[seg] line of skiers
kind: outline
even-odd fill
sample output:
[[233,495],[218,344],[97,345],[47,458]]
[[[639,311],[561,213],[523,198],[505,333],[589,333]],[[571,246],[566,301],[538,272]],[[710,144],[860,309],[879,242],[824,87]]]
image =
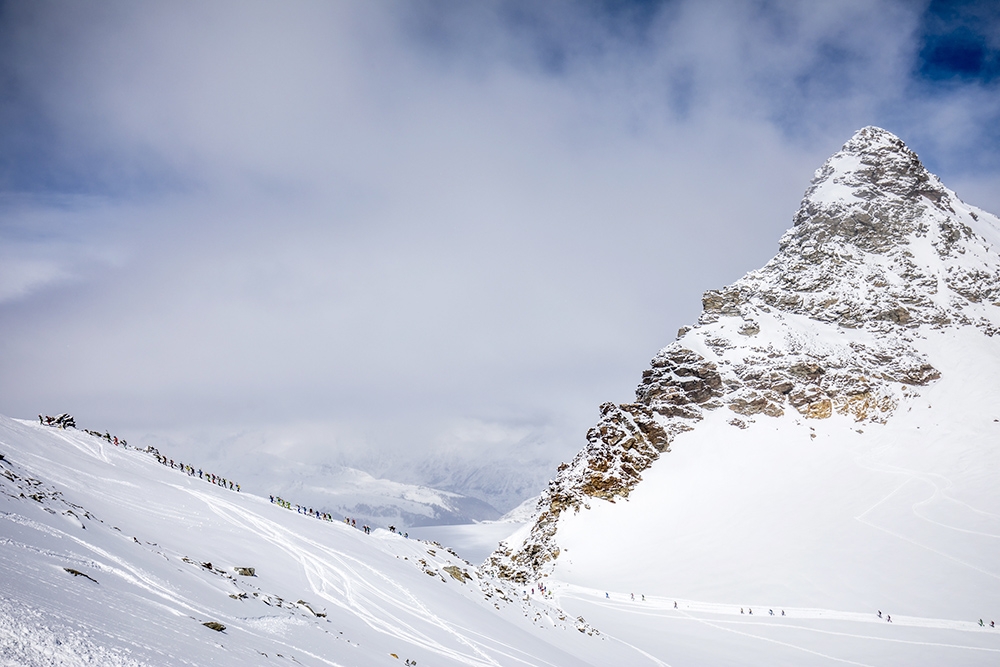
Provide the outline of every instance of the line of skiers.
[[197,470],[191,466],[180,462],[175,463],[174,460],[162,455],[157,450],[152,450],[154,457],[162,464],[181,471],[193,477],[196,476],[199,478],[222,487],[239,492],[241,488],[239,484],[220,476],[197,469]]
[[[162,464],[217,485],[239,493],[240,485],[233,481],[212,473],[208,473],[181,462],[177,462],[161,454],[155,447],[149,446],[145,451],[151,454]],[[333,515],[288,502],[282,498],[271,495],[269,501],[287,509],[293,509],[299,513],[322,520],[333,522]],[[40,424],[61,428],[76,428],[75,420],[71,415],[64,413],[55,417],[38,415]],[[105,440],[116,446],[128,447],[126,440],[110,434],[84,429],[86,433]],[[356,519],[345,517],[344,522],[353,527],[357,528]],[[365,534],[370,534],[372,529],[368,524],[361,527]],[[396,526],[388,526],[390,532],[397,533]],[[398,532],[403,536],[408,538],[408,533]]]
[[298,513],[313,517],[322,520],[329,521],[333,521],[333,517],[328,513],[322,512],[296,504],[295,505],[277,496],[269,495],[270,502],[290,510],[294,509]]
[[[330,522],[334,521],[333,516],[328,513],[312,509],[298,504],[294,504],[278,496],[269,495],[270,502],[286,509],[293,510],[300,514],[313,517],[322,520]],[[356,519],[345,516],[343,522],[347,525],[354,528],[358,528]],[[407,538],[409,534],[401,531],[397,532],[396,526],[388,526],[390,532],[397,533]],[[366,534],[371,534],[373,528],[365,524],[359,528]]]
[[[769,609],[768,612],[770,616],[775,616],[773,609]],[[753,615],[752,608],[748,608],[749,615]],[[780,610],[780,615],[784,616],[786,615],[784,610]],[[744,614],[744,608],[741,607],[740,612],[742,614]],[[675,601],[675,608],[677,608],[677,605]]]

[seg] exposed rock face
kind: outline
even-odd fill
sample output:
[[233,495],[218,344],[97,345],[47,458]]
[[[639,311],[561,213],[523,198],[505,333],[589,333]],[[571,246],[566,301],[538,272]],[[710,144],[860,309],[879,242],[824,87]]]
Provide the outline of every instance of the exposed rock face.
[[692,429],[708,409],[734,412],[730,425],[747,429],[758,418],[828,419],[837,416],[858,421],[884,422],[891,417],[902,396],[938,379],[940,373],[911,345],[924,327],[974,326],[991,336],[1000,329],[1000,256],[976,227],[1000,225],[994,216],[964,204],[933,175],[897,137],[876,127],[863,128],[817,171],[788,232],[780,240],[778,253],[768,264],[724,289],[705,292],[698,325],[680,329],[677,341],[660,351],[643,374],[633,404],[602,404],[600,422],[587,433],[587,446],[568,464],[563,464],[540,498],[531,530],[518,544],[501,546],[483,566],[492,573],[521,582],[534,578],[561,553],[554,537],[562,511],[586,508],[592,497],[610,501],[626,498],[648,468],[681,432]]

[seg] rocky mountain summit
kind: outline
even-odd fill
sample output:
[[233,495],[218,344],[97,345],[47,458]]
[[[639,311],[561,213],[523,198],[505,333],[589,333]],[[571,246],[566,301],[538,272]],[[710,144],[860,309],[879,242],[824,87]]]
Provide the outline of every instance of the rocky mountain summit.
[[614,502],[629,495],[648,467],[669,449],[676,436],[695,427],[709,411],[728,411],[732,427],[746,430],[762,419],[842,419],[847,424],[886,423],[902,403],[942,376],[919,345],[933,331],[949,327],[971,327],[992,338],[1000,322],[1000,219],[963,202],[940,182],[896,136],[878,127],[862,128],[817,171],[772,261],[726,288],[706,292],[698,324],[681,329],[675,342],[659,351],[643,374],[633,403],[601,405],[599,422],[587,434],[587,445],[569,464],[564,463],[539,499],[532,523],[493,553],[483,567],[490,573],[523,583],[545,572],[560,555],[556,534],[562,512],[586,509],[593,498]]

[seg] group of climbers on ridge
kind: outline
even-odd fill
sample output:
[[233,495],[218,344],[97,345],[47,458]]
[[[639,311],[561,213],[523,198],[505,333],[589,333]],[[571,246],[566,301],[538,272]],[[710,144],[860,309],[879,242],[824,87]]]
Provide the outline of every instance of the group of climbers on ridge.
[[[278,496],[273,495],[269,495],[270,502],[286,509],[293,510],[300,514],[316,518],[323,521],[334,522],[332,514],[325,512],[315,510],[302,505],[292,503]],[[357,519],[345,516],[343,522],[347,525],[354,528],[358,528]],[[408,533],[398,531],[393,524],[387,527],[389,531],[403,536],[404,538],[408,538]],[[360,528],[365,534],[371,534],[372,527],[364,523]]]
[[[154,446],[149,446],[144,449],[131,448],[152,454],[159,463],[230,490],[241,492],[240,484],[216,474],[207,472],[182,462],[177,462],[163,455]],[[270,495],[271,502],[287,509],[293,509],[301,514],[332,522],[334,520],[331,514],[289,502],[279,497]],[[40,425],[64,429],[69,428],[76,428],[75,418],[65,412],[55,417],[38,415]],[[129,448],[127,441],[112,435],[108,432],[103,433],[86,429],[82,430],[95,437],[103,439],[113,445]],[[394,525],[390,525],[387,530],[408,539],[408,532],[398,531]],[[358,528],[356,520],[345,516],[344,521],[347,525]],[[369,535],[373,530],[371,526],[362,525],[360,530]]]
[[178,461],[175,465],[174,460],[162,455],[157,451],[153,450],[154,457],[162,464],[181,471],[191,476],[196,476],[200,479],[206,480],[223,488],[240,492],[240,485],[231,480],[225,478],[214,474],[205,472],[199,468],[196,470],[191,466]]
[[[174,460],[160,454],[155,447],[149,446],[143,450],[137,450],[152,454],[156,460],[162,464],[181,471],[191,476],[196,476],[219,486],[238,492],[240,491],[240,484],[215,474],[205,472],[183,463],[175,463]],[[40,424],[64,429],[69,428],[76,428],[75,418],[65,412],[55,417],[38,415]],[[105,440],[109,443],[118,446],[129,448],[127,441],[111,435],[108,431],[104,433],[87,429],[81,429],[86,433]]]

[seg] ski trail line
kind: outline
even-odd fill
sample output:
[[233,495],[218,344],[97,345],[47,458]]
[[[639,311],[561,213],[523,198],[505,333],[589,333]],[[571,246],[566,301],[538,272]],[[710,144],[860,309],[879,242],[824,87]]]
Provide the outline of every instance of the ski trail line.
[[[723,626],[711,621],[697,617],[683,610],[677,609],[679,613],[688,619],[720,631],[731,633],[797,650],[833,661],[863,667],[875,667],[866,663],[862,663],[826,654],[801,646],[787,642],[746,632]],[[601,598],[597,590],[574,587],[590,594],[585,597],[578,592],[568,591],[564,593],[552,586],[554,594],[558,597],[564,596],[586,601],[607,607],[630,610],[627,605],[615,604],[607,605],[604,601],[608,598]],[[651,614],[662,618],[665,614]],[[638,651],[644,653],[636,647],[632,646]],[[661,664],[664,663],[652,658]]]
[[853,665],[860,667],[875,667],[866,663],[862,663],[826,654],[794,644],[737,630],[732,628],[728,628],[706,620],[695,617],[684,611],[678,610],[684,615],[703,624],[716,629],[759,640],[798,650],[807,653],[837,662]]
[[[331,602],[354,613],[374,630],[409,642],[464,664],[499,667],[499,663],[487,654],[479,644],[462,635],[452,625],[429,610],[405,587],[357,559],[315,542],[253,512],[223,499],[190,488],[178,487],[205,502],[211,511],[231,523],[245,529],[251,524],[263,537],[300,563],[314,593]],[[359,581],[375,596],[414,616],[419,620],[443,630],[471,651],[471,655],[446,646],[384,609],[376,605],[375,609],[382,613],[383,617],[378,616],[362,603],[352,591],[351,581]],[[321,572],[330,570],[344,582],[344,596],[350,604],[346,606],[327,593],[326,584],[332,583]],[[378,586],[371,584],[356,570],[344,561],[348,561],[381,579],[410,603],[391,597]],[[350,574],[346,574],[331,563],[312,554],[306,555],[305,549],[295,547],[295,540],[318,551],[347,569]],[[317,586],[315,575],[321,580]]]

